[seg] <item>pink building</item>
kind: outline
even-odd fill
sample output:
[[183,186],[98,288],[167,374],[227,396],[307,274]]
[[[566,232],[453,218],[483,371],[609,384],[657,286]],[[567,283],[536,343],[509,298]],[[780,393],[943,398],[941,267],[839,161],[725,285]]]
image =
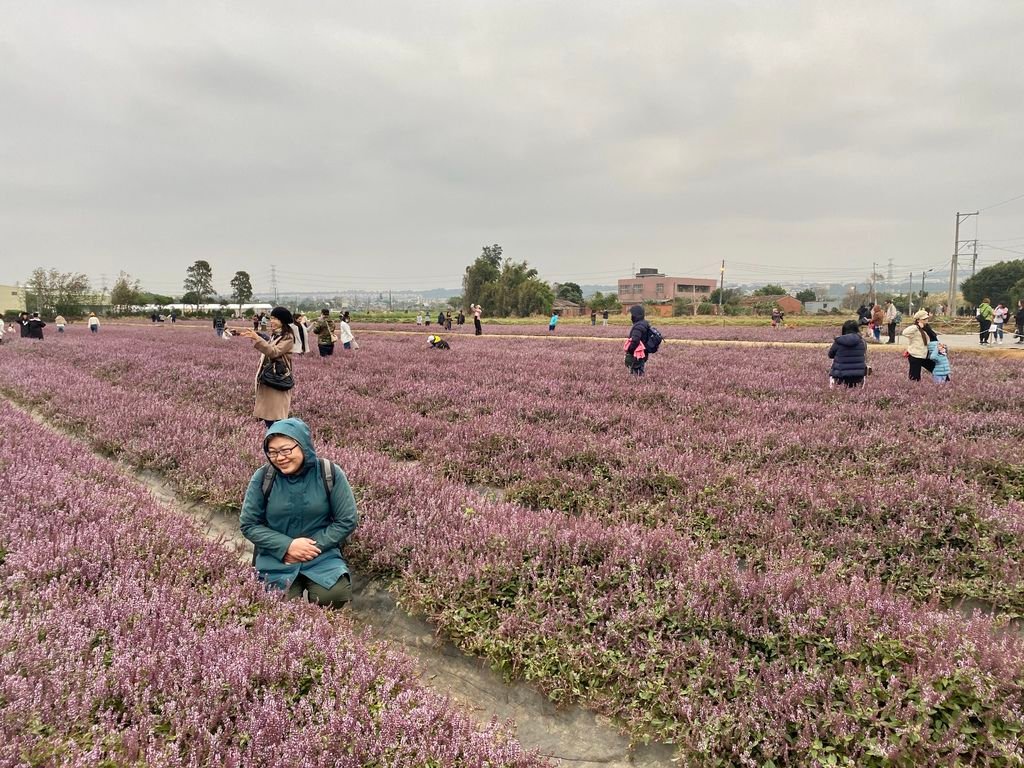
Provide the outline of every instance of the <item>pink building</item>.
[[663,302],[671,302],[678,298],[700,301],[708,300],[711,292],[718,287],[717,280],[711,279],[667,276],[656,269],[642,268],[631,278],[618,279],[618,300],[624,304],[634,304],[646,301]]

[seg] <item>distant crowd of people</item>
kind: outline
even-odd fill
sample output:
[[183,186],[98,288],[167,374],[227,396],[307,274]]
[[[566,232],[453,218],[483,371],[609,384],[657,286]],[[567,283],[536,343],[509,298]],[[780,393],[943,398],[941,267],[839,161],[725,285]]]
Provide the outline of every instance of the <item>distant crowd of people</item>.
[[[41,319],[38,312],[24,312],[19,313],[18,318],[5,328],[4,322],[0,320],[0,344],[4,341],[5,333],[13,333],[17,331],[20,338],[44,340],[44,329],[48,324]],[[56,314],[53,324],[59,334],[63,334],[67,325],[67,320],[62,314]],[[99,318],[91,311],[86,321],[91,332],[96,333],[99,329]]]
[[[440,310],[436,318],[437,325],[447,331],[452,331],[453,327],[460,328],[466,323],[466,317],[461,308],[454,317],[451,310]],[[482,306],[474,303],[470,305],[470,311],[472,315],[475,335],[482,335],[482,329],[481,316],[483,312]],[[430,327],[432,321],[431,317],[421,312],[416,315],[416,326]]]

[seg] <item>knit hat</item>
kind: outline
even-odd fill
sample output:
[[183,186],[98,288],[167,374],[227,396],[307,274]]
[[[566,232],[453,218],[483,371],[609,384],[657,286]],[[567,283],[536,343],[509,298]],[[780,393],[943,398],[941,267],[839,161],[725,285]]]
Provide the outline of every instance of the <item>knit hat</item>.
[[283,326],[287,327],[294,324],[294,319],[291,313],[286,307],[279,306],[272,309],[270,313],[271,316],[279,320]]

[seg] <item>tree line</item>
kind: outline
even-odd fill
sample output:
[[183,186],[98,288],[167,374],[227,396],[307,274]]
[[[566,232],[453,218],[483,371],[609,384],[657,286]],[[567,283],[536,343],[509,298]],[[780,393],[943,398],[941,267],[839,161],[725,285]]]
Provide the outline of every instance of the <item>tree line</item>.
[[[45,315],[81,316],[90,309],[108,306],[114,314],[124,314],[139,306],[147,305],[164,306],[176,302],[174,297],[142,290],[141,282],[122,270],[110,290],[108,299],[103,291],[96,292],[85,273],[61,272],[55,269],[36,268],[25,283],[26,306]],[[221,300],[213,286],[213,271],[208,261],[198,260],[187,269],[180,303],[198,305]],[[250,275],[244,271],[237,271],[231,281],[231,303],[241,305],[249,302],[254,295]]]
[[[462,296],[453,298],[450,303],[468,310],[472,304],[482,305],[490,316],[528,316],[550,312],[556,298],[584,305],[583,289],[575,282],[549,284],[540,278],[538,271],[526,262],[504,257],[501,244],[483,246],[480,256],[464,270]],[[87,276],[81,273],[36,268],[26,283],[26,303],[31,310],[51,315],[78,316],[107,302],[93,289]],[[1003,261],[982,269],[960,284],[964,301],[975,307],[985,298],[1011,306],[1024,297],[1024,260]],[[122,270],[110,291],[109,304],[114,313],[127,313],[134,307],[145,305],[161,306],[174,303],[173,297],[143,290],[139,281]],[[181,303],[196,305],[217,302],[228,304],[213,288],[213,269],[207,260],[198,260],[186,269]],[[237,306],[250,302],[254,294],[250,274],[240,270],[231,278],[230,303]],[[720,303],[734,309],[745,296],[738,288],[716,289],[700,303],[708,309]],[[620,306],[617,295],[597,292],[586,302],[594,311],[617,310]],[[788,294],[782,286],[770,283],[752,292],[754,296],[777,296]],[[693,310],[689,299],[676,299],[676,314],[688,314]],[[818,299],[812,288],[796,292],[795,298],[802,302]],[[927,294],[922,293],[917,298],[919,304]]]

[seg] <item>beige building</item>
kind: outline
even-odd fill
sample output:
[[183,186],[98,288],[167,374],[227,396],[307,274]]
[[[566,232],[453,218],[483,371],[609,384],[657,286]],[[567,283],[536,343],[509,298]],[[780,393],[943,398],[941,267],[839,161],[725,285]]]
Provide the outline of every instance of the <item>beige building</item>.
[[634,304],[646,301],[663,302],[671,302],[678,298],[687,299],[694,299],[698,302],[708,300],[710,293],[718,287],[717,280],[711,279],[667,276],[656,269],[642,268],[631,278],[622,278],[618,280],[618,300],[624,304]]
[[16,285],[12,286],[8,285],[0,285],[0,315],[16,312],[26,311],[25,291],[23,287]]

